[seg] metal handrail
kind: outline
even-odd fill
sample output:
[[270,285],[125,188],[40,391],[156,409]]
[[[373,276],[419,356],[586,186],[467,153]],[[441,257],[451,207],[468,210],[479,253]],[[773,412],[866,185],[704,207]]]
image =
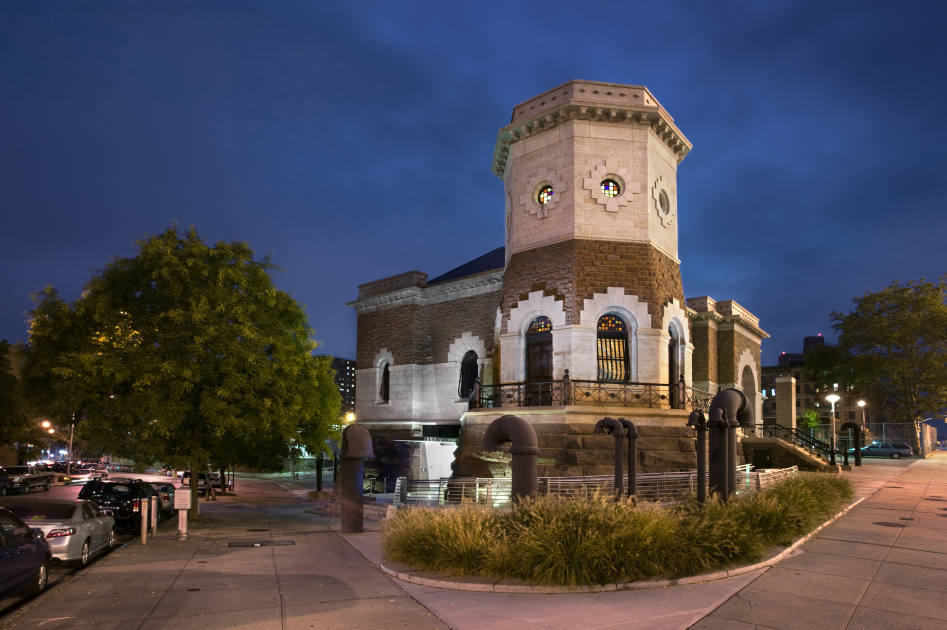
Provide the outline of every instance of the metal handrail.
[[472,404],[480,408],[495,408],[586,404],[601,406],[650,407],[708,410],[713,394],[678,383],[615,382],[571,379],[567,377],[560,380],[521,382],[476,385],[477,394],[472,400]]
[[[790,428],[777,424],[765,424],[756,426],[762,430],[760,432],[762,437],[771,437],[778,438],[799,446],[828,460],[832,458],[832,446],[797,429]],[[835,454],[839,454],[838,449]]]

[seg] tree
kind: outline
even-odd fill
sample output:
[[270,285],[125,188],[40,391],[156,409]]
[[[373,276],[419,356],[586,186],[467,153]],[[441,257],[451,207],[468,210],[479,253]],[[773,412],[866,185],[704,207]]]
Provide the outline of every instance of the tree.
[[853,385],[868,397],[880,416],[893,421],[913,421],[915,429],[929,412],[947,405],[947,284],[947,275],[935,282],[919,281],[902,284],[897,282],[881,290],[853,299],[854,309],[850,314],[832,313],[833,326],[839,334],[838,346],[805,356],[807,369]]
[[67,305],[51,287],[40,293],[32,317],[26,358],[30,392],[47,391],[47,413],[63,418],[76,413],[81,436],[117,455],[147,462],[159,460],[204,471],[208,464],[251,463],[276,455],[285,455],[291,443],[320,448],[339,413],[340,399],[327,361],[313,356],[315,344],[303,309],[287,294],[274,288],[269,272],[275,267],[268,259],[257,261],[247,243],[221,242],[209,248],[193,228],[184,234],[173,228],[139,243],[137,256],[115,259],[90,280],[78,301]]
[[11,345],[4,339],[0,344],[0,445],[6,444],[27,439],[36,433],[29,425],[22,395],[20,381],[14,373],[11,360]]

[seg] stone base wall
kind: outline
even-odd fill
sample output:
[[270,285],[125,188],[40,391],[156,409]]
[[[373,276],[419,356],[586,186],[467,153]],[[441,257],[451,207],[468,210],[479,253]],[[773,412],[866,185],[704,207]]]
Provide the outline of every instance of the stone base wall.
[[[638,431],[638,473],[692,470],[696,468],[696,440],[693,430],[686,427],[687,411],[652,409],[585,409],[571,408],[539,411],[526,408],[511,411],[530,422],[536,432],[540,450],[539,476],[565,476],[610,475],[614,472],[614,438],[608,435],[597,435],[593,433],[596,422],[606,416],[627,418],[636,424]],[[483,451],[483,436],[490,422],[507,413],[492,411],[468,412],[462,421],[461,435],[454,466],[455,476],[502,477],[502,467],[484,462],[476,456]],[[622,442],[623,453],[627,448],[627,442]]]

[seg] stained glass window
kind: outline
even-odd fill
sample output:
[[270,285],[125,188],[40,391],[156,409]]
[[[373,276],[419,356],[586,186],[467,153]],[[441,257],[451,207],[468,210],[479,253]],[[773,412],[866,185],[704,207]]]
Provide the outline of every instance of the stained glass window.
[[613,314],[606,314],[599,318],[597,328],[597,355],[598,379],[604,381],[621,382],[628,381],[630,375],[628,355],[628,338],[627,327],[623,319]]
[[542,187],[538,194],[537,199],[541,205],[545,205],[553,200],[554,191],[552,187],[547,185]]
[[606,179],[601,182],[600,187],[603,194],[607,197],[617,197],[621,191],[620,185],[614,179]]
[[528,329],[526,334],[539,333],[551,332],[551,322],[549,318],[544,316],[540,316],[533,320]]

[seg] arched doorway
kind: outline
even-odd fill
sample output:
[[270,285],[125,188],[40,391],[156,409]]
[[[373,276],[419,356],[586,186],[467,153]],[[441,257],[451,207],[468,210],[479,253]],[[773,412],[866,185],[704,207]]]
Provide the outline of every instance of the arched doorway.
[[525,405],[550,405],[552,396],[552,327],[550,319],[541,315],[533,320],[526,332],[526,349],[525,362],[526,380]]

